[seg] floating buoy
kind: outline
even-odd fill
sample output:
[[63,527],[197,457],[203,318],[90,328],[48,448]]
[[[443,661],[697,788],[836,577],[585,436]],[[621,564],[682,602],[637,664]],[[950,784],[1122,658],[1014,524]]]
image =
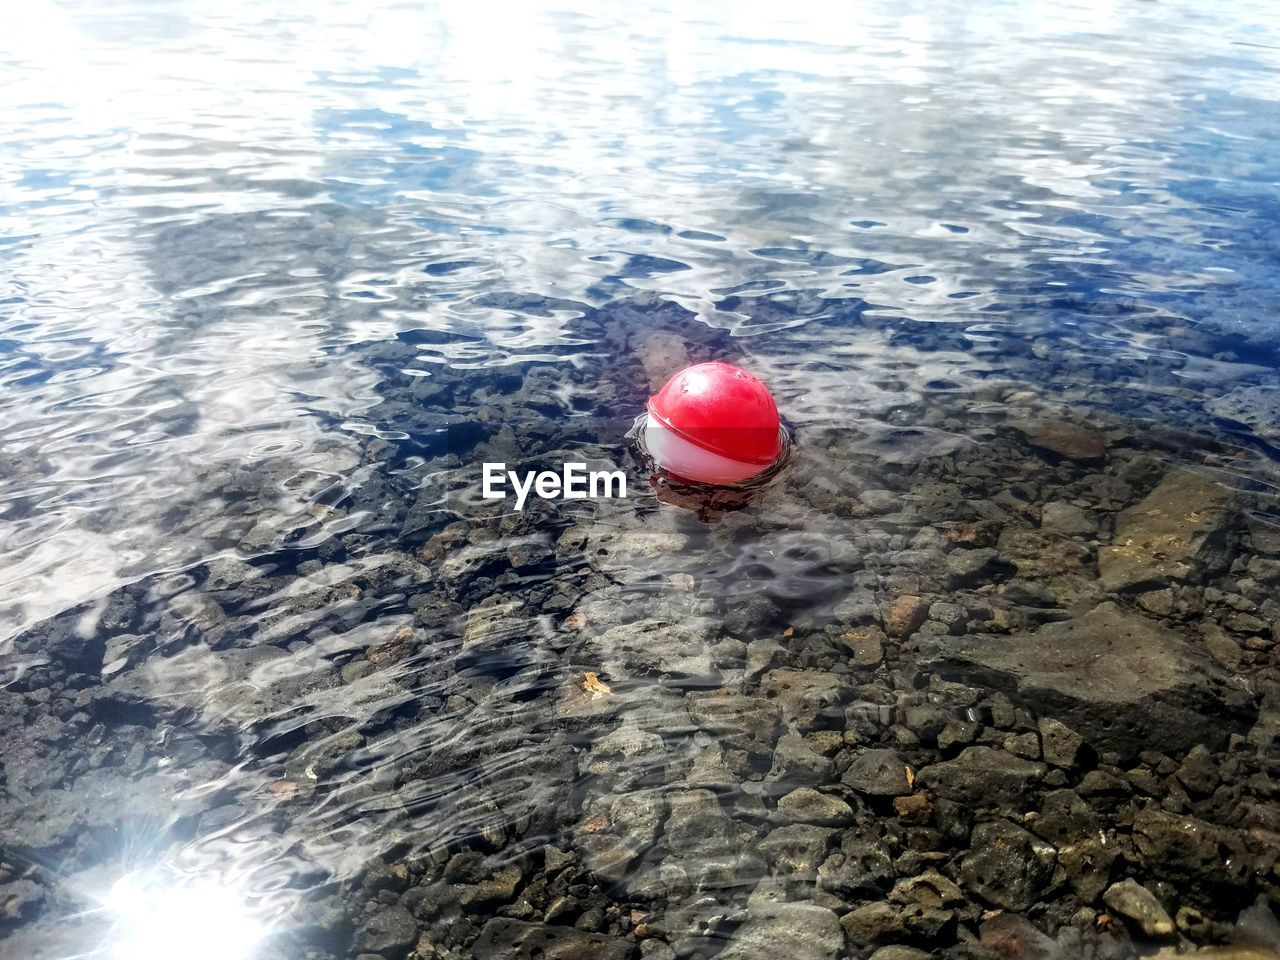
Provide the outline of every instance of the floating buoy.
[[754,375],[732,364],[717,361],[697,364],[678,372],[648,402],[644,442],[655,462],[675,477],[697,483],[728,485],[740,483],[766,471],[783,454],[783,436],[776,404],[767,387]]

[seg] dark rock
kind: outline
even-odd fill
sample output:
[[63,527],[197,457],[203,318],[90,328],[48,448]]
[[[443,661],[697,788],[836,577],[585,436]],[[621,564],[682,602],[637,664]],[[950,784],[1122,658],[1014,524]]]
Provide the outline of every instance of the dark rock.
[[99,632],[85,633],[78,629],[75,618],[63,615],[32,626],[13,639],[13,649],[22,654],[34,654],[49,658],[58,663],[67,671],[95,676],[101,672],[106,648],[106,636]]
[[971,720],[952,720],[947,723],[937,735],[937,744],[940,750],[947,751],[956,746],[971,744],[976,738],[981,728],[981,724]]
[[746,646],[746,676],[753,679],[764,673],[783,658],[784,648],[775,640],[771,638],[762,638],[749,642]]
[[477,851],[467,850],[454,855],[445,865],[443,873],[445,878],[454,883],[477,883],[486,875],[486,865],[484,855]]
[[997,578],[1011,571],[1012,566],[1002,559],[998,551],[992,548],[955,549],[946,556],[946,566],[948,585],[952,588],[969,587],[991,582]]
[[914,824],[921,824],[928,823],[932,816],[934,808],[926,796],[922,794],[911,794],[913,795],[896,797],[893,802],[894,810],[898,817],[903,823]]
[[890,886],[895,875],[891,857],[883,845],[877,842],[853,838],[852,834],[846,834],[840,851],[833,853],[821,865],[818,872],[818,883],[821,888],[839,895],[851,898],[882,895]]
[[1094,769],[1086,773],[1077,786],[1077,792],[1083,797],[1097,797],[1101,798],[1126,796],[1131,793],[1131,787],[1127,782],[1104,770]]
[[825,859],[834,831],[829,828],[805,824],[793,824],[772,830],[758,845],[760,850],[780,872],[789,874],[814,875]]
[[900,905],[883,902],[872,902],[861,905],[841,918],[841,923],[849,940],[860,947],[886,943],[893,944],[904,939],[936,942],[947,929],[954,925],[956,915],[952,911],[922,906],[918,904]]
[[519,866],[513,863],[509,863],[494,869],[488,877],[473,885],[460,887],[457,892],[459,903],[474,913],[487,907],[509,902],[514,899],[516,891],[523,877]]
[[988,636],[969,636],[953,639],[931,659],[930,665],[946,678],[998,687],[1036,711],[1050,713],[1079,732],[1099,750],[1114,750],[1127,757],[1149,748],[1178,753],[1207,738],[1216,747],[1232,732],[1244,731],[1252,718],[1245,704],[1225,687],[1221,671],[1182,636],[1155,622],[1122,610],[1113,603],[1104,603],[1079,619],[1047,624],[1033,632]]
[[1243,850],[1224,829],[1189,816],[1182,816],[1156,809],[1147,809],[1134,814],[1133,839],[1148,876],[1177,885],[1185,898],[1199,904],[1220,909],[1226,903],[1238,897],[1244,884],[1242,873],[1247,868]]
[[1098,524],[1093,512],[1075,506],[1065,501],[1054,501],[1045,505],[1041,512],[1041,529],[1066,536],[1090,536],[1097,532]]
[[930,620],[936,621],[944,625],[949,633],[962,633],[969,618],[969,613],[965,607],[956,603],[937,602],[931,605],[929,615]]
[[395,906],[375,913],[365,921],[355,934],[354,945],[359,950],[390,958],[403,957],[417,940],[418,934],[417,925],[411,913],[403,907]]
[[1030,789],[1042,779],[1046,771],[1045,764],[1018,758],[1005,751],[982,746],[968,747],[952,760],[926,767],[917,774],[917,784],[947,799],[977,805],[1024,802]]
[[729,691],[711,691],[691,694],[687,699],[688,711],[695,725],[713,735],[722,747],[746,751],[750,755],[764,758],[774,751],[774,740],[781,718],[780,705],[767,697],[749,697]]
[[316,899],[306,899],[299,906],[293,920],[299,937],[304,942],[314,941],[340,947],[348,942],[351,932],[350,914],[346,905],[339,896],[334,895]]
[[708,790],[688,790],[671,794],[668,800],[670,811],[665,824],[664,838],[667,845],[672,851],[684,856],[696,856],[710,854],[726,846],[740,846],[746,839],[743,825],[737,824],[725,813],[715,794]]
[[1001,913],[984,921],[979,929],[980,944],[1005,960],[1064,960],[1068,956],[1055,941],[1044,934],[1025,918],[1013,914]]
[[469,952],[486,960],[630,960],[635,945],[623,939],[561,926],[551,926],[505,918],[494,918],[487,922]]
[[1057,857],[1067,880],[1083,902],[1091,903],[1099,896],[1110,880],[1112,869],[1119,856],[1118,844],[1103,833],[1102,825],[1096,814],[1075,792],[1068,789],[1059,789],[1047,794],[1032,828],[1035,833],[1050,842],[1057,850]]
[[604,664],[608,672],[620,676],[640,674],[672,676],[678,678],[707,678],[714,670],[710,650],[716,639],[707,629],[655,619],[645,619],[612,627],[586,645],[587,654],[594,662]]
[[868,902],[841,917],[840,922],[849,940],[856,945],[866,946],[901,938],[905,932],[901,908],[885,902]]
[[1222,780],[1211,753],[1204,745],[1200,743],[1188,753],[1176,774],[1179,780],[1191,795],[1204,797],[1212,794]]
[[1041,751],[1039,738],[1035,732],[1028,732],[1021,734],[1013,735],[1006,737],[1003,745],[1005,749],[1014,755],[1028,759],[1036,760],[1040,759]]
[[[1002,556],[1010,558],[1015,565],[1020,579],[1017,588],[1005,591],[1004,598],[1014,602],[1025,602],[1014,598],[1025,597],[1030,605],[1019,612],[1025,617],[1033,608],[1058,606],[1071,607],[1099,593],[1093,561],[1093,552],[1088,546],[1054,533],[1010,525],[1001,534],[999,546]],[[1030,590],[1030,581],[1042,581],[1043,592]],[[996,609],[997,618],[1007,612]]]
[[909,793],[911,789],[907,775],[907,766],[903,757],[893,749],[865,749],[856,756],[842,777],[842,782],[858,792],[873,796],[899,796]]
[[762,632],[768,632],[782,623],[782,612],[773,600],[763,594],[756,593],[740,598],[729,604],[725,612],[724,622],[726,631],[736,637],[743,640],[760,636]]
[[974,828],[971,840],[971,849],[962,862],[960,876],[965,886],[989,902],[1011,910],[1026,911],[1047,888],[1053,876],[1055,854],[1053,848],[1021,828],[1007,821],[1002,820],[981,824]]
[[1053,718],[1041,718],[1038,725],[1041,738],[1043,759],[1051,765],[1068,769],[1073,768],[1079,759],[1085,741],[1081,736],[1065,724]]
[[898,509],[902,504],[901,496],[891,491],[883,489],[870,489],[862,492],[858,498],[861,503],[874,513],[881,514],[892,512]]
[[611,833],[589,833],[576,838],[575,847],[581,858],[583,866],[594,875],[607,883],[620,883],[626,878],[632,865],[643,851],[625,838]]
[[850,661],[854,666],[867,668],[877,666],[883,659],[883,643],[885,639],[884,631],[874,625],[847,630],[836,637],[837,642],[850,652]]
[[1239,422],[1248,426],[1256,435],[1268,438],[1280,437],[1280,388],[1269,385],[1238,385],[1222,396],[1209,400],[1205,405],[1206,409],[1215,416]]
[[899,881],[894,887],[889,896],[891,901],[903,904],[916,904],[928,908],[941,908],[957,906],[963,904],[965,899],[961,889],[954,883],[936,871],[931,869],[917,876]]

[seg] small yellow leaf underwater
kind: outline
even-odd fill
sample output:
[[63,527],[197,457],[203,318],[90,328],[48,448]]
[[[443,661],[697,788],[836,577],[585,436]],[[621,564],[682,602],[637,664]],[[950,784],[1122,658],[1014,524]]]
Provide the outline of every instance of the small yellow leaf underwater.
[[592,695],[592,700],[608,694],[612,692],[610,687],[598,678],[597,672],[586,672],[583,679],[582,686],[584,690]]

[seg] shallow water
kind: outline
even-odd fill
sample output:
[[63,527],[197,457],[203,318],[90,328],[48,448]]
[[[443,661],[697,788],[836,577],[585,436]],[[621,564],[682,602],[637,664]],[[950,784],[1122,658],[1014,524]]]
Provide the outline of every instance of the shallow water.
[[[169,955],[239,928],[158,922],[187,908],[155,892],[175,888],[236,915],[262,956],[638,956],[857,956],[899,941],[960,956],[1001,941],[985,910],[1026,918],[1069,955],[1128,956],[1142,937],[1094,887],[1131,875],[1156,892],[1189,945],[1265,941],[1254,898],[1280,899],[1277,646],[1280,273],[1280,33],[1265,3],[920,4],[828,14],[764,4],[516,7],[323,3],[269,14],[261,5],[33,4],[8,12],[0,40],[0,639],[4,744],[0,794],[0,953],[6,956]],[[795,442],[786,470],[747,502],[694,503],[651,479],[625,438],[649,393],[687,361],[739,361],[771,385]],[[1057,872],[1030,892],[1004,890],[975,858],[974,820],[1027,825],[1062,790],[1076,791],[1119,856],[1082,881],[1063,837],[1046,837]],[[629,472],[626,500],[530,503],[523,512],[479,496],[482,462],[555,469],[567,458]],[[1043,767],[1006,798],[966,796],[927,771],[981,746]],[[1211,824],[1225,863],[1192,869],[1149,837],[1143,811]],[[1016,665],[999,643],[1060,628],[1067,650],[1116,633],[1102,666]],[[865,789],[850,772],[870,750],[891,750],[911,776],[905,788]],[[1046,721],[1080,729],[1089,752],[1052,763]],[[934,868],[962,892],[917,904],[909,881]],[[849,811],[792,813],[781,798],[811,787]],[[905,913],[879,932],[846,918],[875,902]],[[920,820],[894,807],[895,789],[937,805]],[[1203,740],[1215,775],[1193,785]],[[891,863],[834,881],[849,862]]]

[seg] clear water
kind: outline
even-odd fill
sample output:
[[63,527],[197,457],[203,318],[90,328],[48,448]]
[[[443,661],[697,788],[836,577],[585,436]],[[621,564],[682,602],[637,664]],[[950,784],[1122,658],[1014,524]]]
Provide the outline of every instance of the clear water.
[[[777,664],[846,678],[850,700],[897,681],[852,676],[821,638],[851,591],[885,604],[900,592],[943,592],[931,546],[942,521],[920,488],[1041,416],[1082,423],[1149,462],[1206,465],[1265,521],[1275,510],[1280,311],[1280,30],[1267,3],[920,3],[823,11],[785,4],[541,5],[55,3],[31,0],[0,15],[0,648],[7,691],[2,856],[10,880],[32,867],[46,899],[6,922],[8,956],[62,956],[111,946],[131,932],[107,894],[128,874],[195,877],[238,890],[257,922],[309,930],[298,904],[332,890],[354,911],[380,902],[366,865],[377,858],[428,879],[460,848],[538,861],[546,841],[569,850],[602,799],[643,786],[673,795],[696,789],[689,770],[719,735],[690,723],[689,699],[709,690],[756,690],[741,643],[770,638],[791,646]],[[797,442],[784,478],[743,509],[694,512],[659,500],[623,439],[650,390],[683,362],[716,355],[744,363],[771,385]],[[523,515],[478,497],[482,461],[554,467],[572,457],[628,469],[632,494],[624,501],[534,504]],[[962,487],[973,502],[1034,501],[1071,470],[1025,444],[1019,476],[1000,466]],[[738,772],[716,788],[727,818],[762,833],[763,772]],[[662,938],[703,951],[733,940],[740,902],[718,926],[671,911]],[[641,617],[692,632],[646,656],[605,631]],[[605,772],[590,765],[617,722],[642,743]],[[763,595],[774,619],[735,623],[733,610]],[[1072,474],[1110,476],[1132,460],[1120,455]],[[304,955],[292,934],[261,949]],[[748,893],[760,873],[752,860],[739,867]],[[611,693],[583,691],[590,670]],[[887,489],[902,509],[873,506]]]

